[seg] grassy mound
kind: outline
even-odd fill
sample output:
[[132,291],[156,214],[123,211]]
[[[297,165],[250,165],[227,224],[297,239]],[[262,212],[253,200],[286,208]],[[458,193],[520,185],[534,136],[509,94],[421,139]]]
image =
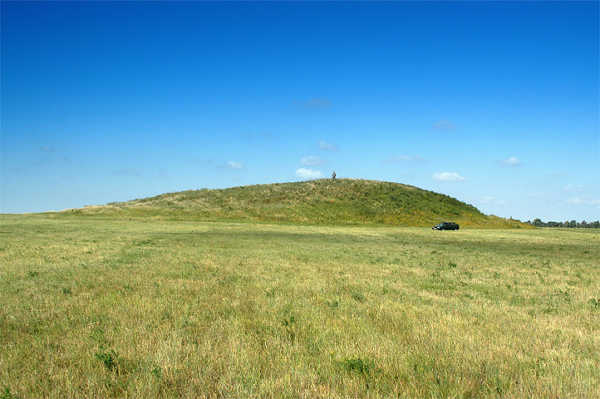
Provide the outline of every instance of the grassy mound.
[[527,227],[520,222],[485,215],[473,206],[448,196],[397,183],[351,179],[321,179],[313,181],[245,186],[223,189],[202,189],[163,194],[158,196],[67,211],[71,214],[105,216],[159,218],[182,220],[222,220],[327,225],[370,225],[429,226],[444,220],[453,221],[468,227]]

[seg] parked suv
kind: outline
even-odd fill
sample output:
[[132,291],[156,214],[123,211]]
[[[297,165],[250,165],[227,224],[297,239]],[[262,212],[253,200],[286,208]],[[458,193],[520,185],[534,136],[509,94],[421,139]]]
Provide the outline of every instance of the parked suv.
[[437,230],[459,230],[459,225],[455,223],[451,222],[442,222],[432,227],[432,229]]

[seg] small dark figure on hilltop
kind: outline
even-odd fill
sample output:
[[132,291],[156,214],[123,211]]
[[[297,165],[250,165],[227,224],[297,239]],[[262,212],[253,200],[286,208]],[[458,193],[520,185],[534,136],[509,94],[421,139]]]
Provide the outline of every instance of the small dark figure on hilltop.
[[335,180],[336,179],[336,175],[335,171],[333,171],[332,175],[331,179],[332,177],[332,180]]

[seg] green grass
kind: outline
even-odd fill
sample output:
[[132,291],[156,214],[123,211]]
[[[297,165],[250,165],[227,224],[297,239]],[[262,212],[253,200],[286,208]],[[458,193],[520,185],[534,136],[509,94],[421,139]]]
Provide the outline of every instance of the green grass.
[[600,396],[600,230],[485,230],[473,229],[439,233],[428,228],[300,226],[244,223],[101,219],[85,217],[12,216],[0,216],[0,398],[40,398],[161,397],[386,398],[591,398]]
[[448,196],[397,183],[352,179],[321,179],[304,182],[257,185],[214,190],[193,190],[167,194],[125,202],[113,203],[103,206],[94,206],[58,213],[57,216],[75,215],[80,216],[146,218],[177,220],[194,220],[217,221],[221,220],[318,225],[367,225],[430,226],[445,220],[459,222],[461,227],[498,228],[530,228],[530,226],[516,221],[483,214],[473,206]]

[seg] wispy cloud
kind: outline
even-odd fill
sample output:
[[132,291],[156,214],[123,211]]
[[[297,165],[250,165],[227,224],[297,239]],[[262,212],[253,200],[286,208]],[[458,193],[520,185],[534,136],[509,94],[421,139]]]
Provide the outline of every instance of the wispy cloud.
[[307,168],[300,168],[296,170],[296,176],[303,179],[315,179],[323,177],[321,171]]
[[231,169],[241,169],[243,168],[243,164],[239,162],[233,161],[228,161],[227,163],[227,167]]
[[295,102],[303,107],[310,109],[325,109],[330,107],[332,102],[328,99],[323,97],[315,97],[307,100],[299,101]]
[[497,198],[493,196],[483,196],[478,202],[483,205],[505,205],[506,203],[505,201]]
[[397,155],[399,156],[394,156],[388,159],[387,162],[393,163],[398,162],[407,162],[418,161],[422,161],[426,160],[422,157],[418,155]]
[[479,202],[481,203],[488,204],[494,201],[495,199],[495,197],[491,196],[484,196]]
[[319,143],[319,147],[321,150],[330,151],[337,151],[338,149],[337,145],[324,141],[320,141]]
[[502,160],[501,163],[507,166],[518,166],[522,164],[522,161],[518,159],[518,158],[514,156],[511,156],[506,159]]
[[320,157],[316,156],[306,156],[301,158],[301,164],[305,166],[315,166],[323,164],[324,162]]
[[225,165],[217,165],[215,161],[211,159],[195,158],[194,158],[189,161],[195,163],[205,166],[213,166],[222,167]]
[[165,168],[160,168],[157,173],[157,177],[162,178],[168,179],[170,177],[169,174],[168,170]]
[[466,179],[458,173],[456,172],[438,172],[433,174],[433,179],[440,181],[463,181]]
[[569,183],[563,187],[563,190],[569,192],[581,192],[583,189],[583,185],[577,184],[573,184]]
[[134,168],[121,168],[123,169],[118,169],[113,171],[113,175],[115,176],[134,177],[141,177],[141,174],[142,175],[140,171]]
[[40,146],[39,149],[40,151],[48,153],[52,153],[56,151],[55,150],[54,148],[50,146],[47,146],[43,145],[45,146]]
[[436,122],[435,122],[432,127],[435,129],[442,130],[451,130],[455,128],[456,126],[455,124],[450,121],[446,120],[440,120]]
[[593,199],[577,197],[572,197],[567,200],[568,203],[575,205],[581,205],[596,206],[600,209],[600,199]]
[[243,140],[253,143],[258,142],[271,141],[278,138],[277,137],[276,135],[270,132],[248,132],[242,135]]

